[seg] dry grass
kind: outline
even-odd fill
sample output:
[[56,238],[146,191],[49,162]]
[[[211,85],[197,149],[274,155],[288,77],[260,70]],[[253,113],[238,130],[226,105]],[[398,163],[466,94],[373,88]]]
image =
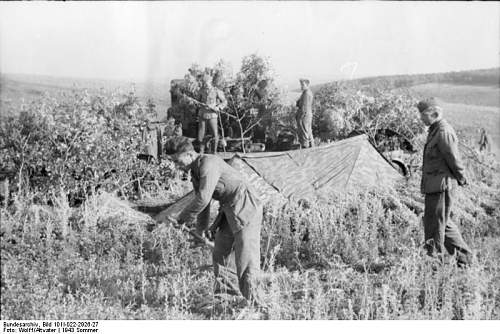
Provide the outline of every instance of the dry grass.
[[82,208],[72,210],[62,196],[56,196],[52,207],[35,205],[30,197],[18,197],[11,207],[1,209],[1,293],[2,319],[280,319],[500,319],[500,220],[498,182],[494,175],[488,174],[473,180],[473,186],[458,193],[454,217],[476,254],[472,267],[464,270],[455,266],[451,257],[445,265],[438,265],[422,253],[422,200],[417,191],[418,175],[398,190],[369,190],[343,194],[331,194],[329,205],[317,203],[308,208],[290,205],[279,209],[268,207],[261,240],[264,300],[270,307],[266,314],[243,305],[237,300],[215,300],[212,289],[211,257],[207,249],[191,249],[186,235],[169,225],[154,225],[150,218],[129,208],[124,202],[105,194],[90,199]]
[[[500,319],[500,193],[499,168],[487,157],[475,155],[467,160],[471,186],[457,192],[453,218],[476,253],[473,265],[468,269],[458,269],[451,258],[442,266],[423,255],[422,198],[418,192],[418,174],[395,190],[360,189],[356,192],[330,195],[327,203],[313,203],[309,208],[291,204],[281,208],[267,207],[261,241],[262,288],[265,302],[270,306],[267,313],[244,306],[239,299],[216,300],[212,288],[211,255],[207,249],[191,248],[187,235],[167,224],[156,225],[150,217],[133,210],[124,201],[105,193],[89,198],[81,208],[70,208],[65,192],[49,196],[51,206],[41,205],[40,195],[26,189],[20,189],[12,204],[0,207],[1,289],[1,319],[330,319]],[[145,200],[176,200],[187,190],[187,183],[177,175],[171,179],[168,191],[158,184],[143,195]],[[471,114],[468,109],[455,109],[454,116]],[[492,112],[487,122],[493,124],[499,113]]]

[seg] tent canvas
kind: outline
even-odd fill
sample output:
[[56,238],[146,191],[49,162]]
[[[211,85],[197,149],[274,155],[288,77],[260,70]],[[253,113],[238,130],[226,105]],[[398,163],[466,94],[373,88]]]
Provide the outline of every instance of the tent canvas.
[[313,148],[292,151],[239,154],[235,155],[230,163],[243,167],[237,168],[249,178],[259,179],[254,174],[258,175],[268,187],[272,187],[284,197],[290,200],[298,200],[302,198],[314,198],[317,193],[333,191],[344,191],[360,185],[375,186],[391,185],[402,177],[396,169],[375,148],[368,140],[367,135],[361,135],[333,143]]
[[[361,135],[318,147],[298,150],[279,152],[237,153],[230,156],[226,155],[229,164],[241,172],[246,179],[254,188],[264,202],[282,203],[287,200],[297,201],[301,199],[314,199],[318,195],[332,191],[342,192],[360,186],[390,186],[403,177],[390,163],[368,140],[367,135]],[[179,214],[184,205],[188,203],[194,194],[190,193],[159,215],[174,215]]]

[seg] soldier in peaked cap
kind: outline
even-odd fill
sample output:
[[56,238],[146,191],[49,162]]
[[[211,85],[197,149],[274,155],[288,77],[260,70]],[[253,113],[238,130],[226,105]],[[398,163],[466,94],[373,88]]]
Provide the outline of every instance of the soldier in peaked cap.
[[[168,140],[165,144],[165,152],[183,170],[190,171],[195,197],[180,214],[177,220],[179,224],[189,223],[197,219],[196,230],[200,236],[208,229],[210,214],[210,203],[212,199],[218,200],[221,206],[220,221],[215,236],[215,242],[213,254],[214,273],[216,277],[215,293],[225,292],[232,294],[239,294],[238,289],[247,300],[262,306],[258,293],[257,287],[260,270],[260,234],[263,215],[263,207],[258,196],[250,184],[246,182],[241,174],[218,156],[210,154],[198,154],[187,137],[176,137]],[[234,248],[236,271],[228,264]]]
[[461,187],[467,184],[464,167],[459,157],[457,136],[450,124],[443,119],[442,109],[433,97],[419,102],[417,106],[422,122],[429,127],[426,143],[424,148],[421,187],[421,191],[425,196],[424,225],[425,247],[429,256],[442,255],[445,248],[450,254],[455,254],[459,266],[469,265],[471,257],[471,250],[463,239],[456,224],[451,221],[450,216],[452,201],[453,180],[457,181]]
[[312,131],[312,112],[313,94],[309,87],[310,81],[307,79],[299,79],[301,87],[302,93],[299,99],[296,103],[298,110],[296,115],[296,119],[299,139],[300,144],[302,148],[306,148],[313,147],[314,143]]

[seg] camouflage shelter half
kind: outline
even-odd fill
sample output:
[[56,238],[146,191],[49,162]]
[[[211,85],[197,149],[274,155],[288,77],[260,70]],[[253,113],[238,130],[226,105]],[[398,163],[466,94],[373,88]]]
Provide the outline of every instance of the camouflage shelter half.
[[391,185],[403,177],[399,173],[382,154],[378,152],[365,135],[361,135],[329,144],[312,148],[290,151],[237,154],[228,162],[234,167],[240,170],[260,192],[265,192],[264,197],[269,197],[272,193],[271,188],[285,198],[289,200],[311,199],[322,193],[333,191],[343,192],[353,187],[362,186],[378,186]]
[[[296,201],[303,199],[315,200],[323,194],[334,191],[341,192],[360,186],[390,186],[403,177],[369,141],[365,134],[329,144],[307,149],[280,152],[238,153],[223,156],[228,163],[240,171],[255,188],[264,202],[280,203],[287,200]],[[170,214],[178,211],[189,202],[190,193],[167,210]]]

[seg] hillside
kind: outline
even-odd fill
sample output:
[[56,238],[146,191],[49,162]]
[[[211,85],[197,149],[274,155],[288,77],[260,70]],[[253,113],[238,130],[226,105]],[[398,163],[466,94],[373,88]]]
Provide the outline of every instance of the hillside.
[[[407,87],[429,83],[444,83],[456,85],[483,86],[487,86],[500,87],[500,67],[497,68],[471,70],[435,73],[424,74],[379,76],[362,78],[350,80],[333,81],[336,82],[343,82],[351,85],[360,86],[381,86],[395,88]],[[318,91],[322,87],[331,83],[325,83],[310,87],[314,92]]]
[[[478,70],[427,74],[382,76],[343,81],[343,84],[359,87],[377,87],[392,88],[395,92],[402,91],[409,92],[419,98],[431,96],[437,97],[444,103],[447,110],[447,116],[452,123],[459,130],[474,132],[481,127],[485,127],[491,136],[494,143],[491,151],[500,157],[500,68]],[[133,90],[142,102],[152,99],[156,105],[158,119],[166,116],[167,109],[170,105],[169,81],[145,83],[135,83],[128,81],[64,78],[45,76],[8,74],[0,76],[0,107],[3,113],[9,109],[17,110],[20,105],[37,99],[45,94],[55,97],[59,94],[66,94],[86,90],[90,93],[110,92],[119,95],[126,95]],[[300,93],[293,91],[287,93],[285,100],[287,104],[294,104]],[[314,85],[311,89],[315,92],[330,84]]]
[[461,85],[441,83],[429,83],[409,87],[410,91],[419,98],[434,96],[440,100],[445,111],[445,117],[454,125],[457,130],[465,132],[479,140],[479,131],[483,126],[491,137],[492,143],[491,151],[498,157],[500,156],[500,87],[488,86]]
[[445,116],[455,127],[459,131],[465,132],[470,136],[479,138],[479,129],[484,126],[492,140],[492,152],[500,157],[500,68],[487,69],[453,72],[410,75],[403,75],[383,76],[364,78],[347,81],[340,81],[318,85],[312,87],[313,92],[318,92],[325,86],[340,84],[363,89],[382,88],[391,90],[395,93],[409,93],[419,99],[432,96],[440,100],[445,110]]
[[79,92],[86,90],[90,93],[98,93],[103,92],[124,95],[132,91],[144,102],[151,98],[157,106],[157,109],[160,115],[166,115],[166,110],[170,104],[169,79],[162,82],[138,82],[113,80],[70,78],[32,75],[12,74],[2,74],[0,77],[0,107],[5,111],[9,106],[15,108],[19,106],[23,101],[27,103],[37,99],[45,94],[52,96],[56,96],[59,94]]

